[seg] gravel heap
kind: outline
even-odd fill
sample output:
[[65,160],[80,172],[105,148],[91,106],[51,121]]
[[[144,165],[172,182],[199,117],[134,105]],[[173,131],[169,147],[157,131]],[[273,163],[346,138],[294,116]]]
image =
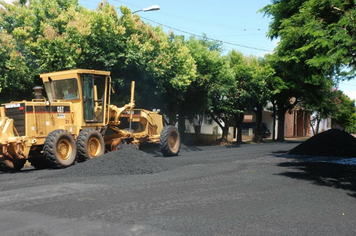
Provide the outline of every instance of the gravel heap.
[[124,175],[145,174],[149,174],[156,173],[167,170],[161,163],[160,160],[163,157],[154,157],[142,151],[138,150],[132,145],[125,145],[119,150],[109,152],[99,157],[88,160],[84,162],[78,163],[65,169],[58,170],[50,176],[59,177],[78,177],[112,175]]
[[331,129],[324,132],[318,134],[310,138],[296,147],[290,150],[288,154],[296,155],[319,156],[347,157],[356,157],[356,138],[346,132],[336,129]]

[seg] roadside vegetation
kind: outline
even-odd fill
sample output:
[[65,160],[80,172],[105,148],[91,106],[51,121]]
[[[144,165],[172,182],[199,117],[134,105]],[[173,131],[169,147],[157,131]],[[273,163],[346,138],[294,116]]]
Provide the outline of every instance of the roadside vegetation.
[[[171,124],[178,122],[180,131],[185,130],[184,122],[186,118],[194,122],[198,132],[204,117],[209,117],[217,123],[223,131],[222,141],[226,141],[229,126],[241,127],[244,111],[253,111],[256,115],[256,129],[254,142],[262,142],[261,132],[262,112],[268,100],[272,102],[274,114],[278,119],[280,129],[277,135],[277,140],[284,141],[284,115],[289,110],[298,107],[317,114],[315,122],[330,116],[348,132],[356,132],[355,103],[340,91],[336,90],[338,81],[352,78],[355,74],[356,56],[356,7],[354,1],[328,0],[273,1],[260,11],[272,18],[269,34],[270,38],[280,38],[280,43],[274,52],[263,57],[247,56],[235,50],[225,53],[220,42],[209,40],[206,36],[185,38],[172,32],[167,34],[159,27],[154,27],[132,14],[129,8],[121,6],[119,12],[104,0],[95,10],[90,10],[79,5],[77,0],[22,0],[9,4],[0,0],[0,46],[0,102],[29,99],[33,98],[33,87],[41,84],[39,73],[79,68],[95,69],[111,71],[111,76],[122,92],[114,94],[111,101],[119,106],[129,101],[130,81],[135,80],[137,84],[135,99],[137,107],[149,109],[160,109],[166,118],[166,123]],[[240,128],[237,140],[241,140]]]

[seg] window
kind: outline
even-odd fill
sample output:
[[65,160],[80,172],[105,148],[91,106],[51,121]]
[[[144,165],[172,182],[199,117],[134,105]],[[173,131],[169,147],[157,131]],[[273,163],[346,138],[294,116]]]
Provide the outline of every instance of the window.
[[52,94],[51,86],[50,82],[45,82],[45,87],[47,94],[49,100],[57,99],[62,100],[72,100],[79,99],[79,95],[78,88],[77,79],[73,78],[69,79],[61,80],[57,80],[53,81],[53,91],[54,93]]
[[105,87],[106,81],[104,76],[96,76],[88,74],[82,74],[81,77],[83,88],[83,97],[84,115],[86,122],[102,122],[103,118],[102,105],[104,101]]

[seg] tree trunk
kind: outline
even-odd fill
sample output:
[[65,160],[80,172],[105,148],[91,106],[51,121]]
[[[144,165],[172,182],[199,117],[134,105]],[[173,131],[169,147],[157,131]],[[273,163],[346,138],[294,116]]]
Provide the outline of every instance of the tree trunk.
[[181,142],[184,143],[185,141],[185,115],[181,112],[178,117],[178,129],[180,134]]
[[274,101],[272,102],[273,106],[273,125],[272,136],[272,140],[275,141],[276,139],[276,135],[275,131],[276,127],[276,114],[277,116],[276,111],[276,102]]
[[[168,119],[168,124],[165,125],[175,125],[177,121],[177,114],[178,116],[178,120],[179,118],[179,114],[182,113],[179,108],[179,105],[177,105],[173,107],[169,106],[170,109],[167,108],[167,106],[164,110],[163,108],[163,113],[166,114],[166,115]],[[183,115],[185,115],[184,113]]]
[[282,142],[285,141],[284,134],[285,136],[285,129],[284,131],[285,121],[285,116],[286,110],[283,104],[283,102],[278,102],[277,100],[277,105],[278,125],[278,129],[277,140],[278,142]]
[[319,118],[317,118],[316,123],[316,130],[315,134],[319,134],[319,131],[321,119]]
[[315,135],[316,134],[315,127],[314,128],[315,121],[312,119],[310,119],[310,122],[309,122],[312,129],[313,135]]
[[253,142],[260,143],[262,142],[262,111],[263,109],[262,104],[258,104],[256,107],[256,113],[255,111],[256,117],[256,123],[255,132],[253,138]]
[[203,126],[199,125],[195,125],[194,128],[195,133],[195,137],[196,141],[198,141],[199,142],[201,137],[200,133],[201,135],[201,127]]
[[195,133],[198,137],[201,133],[201,125],[195,125],[194,128]]
[[244,118],[244,113],[237,113],[236,115],[235,113],[235,118],[236,126],[238,130],[237,137],[237,143],[239,144],[243,143],[242,140],[242,125]]
[[222,132],[222,137],[221,142],[224,143],[228,142],[228,137],[227,139],[229,127],[226,125],[225,125],[222,130],[223,134]]
[[[220,121],[221,118],[217,118],[213,113],[210,113],[210,115],[214,121],[218,124],[221,129],[223,133],[222,135],[221,142],[227,142],[228,128],[227,121],[225,120]],[[224,125],[221,123],[224,122]]]

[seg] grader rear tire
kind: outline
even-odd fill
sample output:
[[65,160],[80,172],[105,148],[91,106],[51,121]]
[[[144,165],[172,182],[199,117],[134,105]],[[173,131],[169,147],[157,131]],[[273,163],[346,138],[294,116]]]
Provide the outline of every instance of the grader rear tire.
[[82,130],[79,134],[77,140],[77,144],[78,156],[77,158],[79,162],[81,162],[103,155],[105,152],[105,145],[104,140],[101,134],[97,130],[90,128],[88,129]]
[[166,157],[173,156],[177,156],[179,152],[180,148],[180,136],[178,131],[176,127],[172,126],[167,126],[163,128],[163,129],[160,136],[160,147],[162,154]]
[[44,154],[45,158],[48,162],[52,168],[64,168],[69,166],[73,164],[76,158],[76,150],[77,150],[73,136],[65,130],[54,130],[47,136],[45,141],[44,148]]

